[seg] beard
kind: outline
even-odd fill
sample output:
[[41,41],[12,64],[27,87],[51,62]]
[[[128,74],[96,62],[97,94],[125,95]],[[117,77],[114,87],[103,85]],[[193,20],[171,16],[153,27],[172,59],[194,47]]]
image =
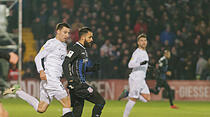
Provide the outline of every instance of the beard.
[[84,46],[84,47],[89,48],[91,48],[93,44],[93,42],[87,42],[85,39]]
[[146,49],[146,45],[141,45],[140,48],[145,49]]

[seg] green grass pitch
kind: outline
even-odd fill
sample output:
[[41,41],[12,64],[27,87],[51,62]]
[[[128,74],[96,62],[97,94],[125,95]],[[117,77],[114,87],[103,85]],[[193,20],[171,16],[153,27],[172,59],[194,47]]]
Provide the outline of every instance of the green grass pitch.
[[[179,109],[170,109],[168,101],[152,101],[148,103],[137,102],[133,109],[132,109],[131,113],[129,117],[210,117],[210,102],[199,102],[181,101],[177,101],[175,102],[178,107],[179,105]],[[45,113],[41,114],[38,113],[34,111],[34,109],[30,105],[23,101],[19,99],[0,99],[1,103],[3,103],[4,108],[9,112],[9,117],[61,117],[62,111],[62,107],[59,103],[59,102],[54,100],[48,108],[48,109]],[[127,101],[106,101],[106,105],[105,106],[101,117],[122,117],[123,115],[124,109]],[[85,102],[85,106],[84,108],[82,117],[91,117],[91,113],[93,106],[94,105],[88,102]]]

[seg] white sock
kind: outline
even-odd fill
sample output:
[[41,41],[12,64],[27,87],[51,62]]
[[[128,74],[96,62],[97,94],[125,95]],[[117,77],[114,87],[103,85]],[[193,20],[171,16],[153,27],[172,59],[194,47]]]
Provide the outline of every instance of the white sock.
[[140,94],[139,100],[146,103],[147,102],[149,102],[141,95]]
[[21,90],[20,91],[16,91],[16,93],[18,96],[19,97],[27,102],[32,106],[33,106],[33,107],[37,112],[39,102],[36,98],[32,96]]
[[130,113],[131,109],[132,109],[136,102],[129,99],[126,105],[125,110],[123,116],[124,117],[128,117]]
[[63,108],[63,115],[64,115],[69,112],[72,112],[71,108]]

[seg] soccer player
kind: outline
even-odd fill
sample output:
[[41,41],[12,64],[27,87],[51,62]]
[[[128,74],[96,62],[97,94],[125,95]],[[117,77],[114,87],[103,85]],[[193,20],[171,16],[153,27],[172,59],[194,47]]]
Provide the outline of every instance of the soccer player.
[[[62,104],[63,108],[63,117],[73,117],[71,110],[70,103],[70,96],[68,96],[68,95],[61,82],[60,83],[60,78],[62,75],[63,70],[62,69],[62,64],[67,53],[67,46],[65,42],[69,37],[70,29],[69,25],[65,23],[58,23],[56,27],[56,37],[47,41],[43,46],[35,58],[35,62],[36,64],[37,70],[40,74],[41,81],[40,84],[40,101],[21,90],[19,85],[15,85],[11,88],[5,91],[3,95],[14,93],[12,94],[17,94],[20,98],[26,101],[31,105],[32,105],[37,112],[42,113],[46,111],[49,105],[53,98],[54,97]],[[44,59],[44,68],[42,65],[42,59]]]
[[166,80],[167,78],[167,74],[170,75],[171,73],[172,72],[168,71],[168,58],[169,60],[171,55],[169,50],[164,50],[164,54],[159,60],[159,75],[156,79],[156,84],[155,89],[150,89],[150,92],[156,94],[156,95],[159,94],[160,90],[161,86],[162,87],[166,90],[167,90],[170,104],[171,108],[175,109],[179,108],[177,106],[173,104],[173,100],[172,93],[171,89]]
[[129,89],[130,89],[128,102],[127,102],[123,116],[124,117],[128,117],[130,113],[131,110],[135,104],[137,100],[138,99],[144,102],[146,102],[150,101],[150,93],[147,85],[145,79],[148,66],[149,57],[146,51],[147,43],[147,37],[145,34],[141,34],[137,37],[137,41],[138,47],[134,52],[132,55],[132,57],[129,62],[128,67],[133,69],[129,76]]
[[100,117],[103,108],[105,104],[105,101],[103,97],[98,93],[96,89],[87,84],[86,79],[86,73],[89,72],[94,72],[99,70],[99,64],[95,64],[91,67],[87,67],[88,61],[88,54],[86,48],[87,48],[91,47],[93,40],[93,33],[91,29],[87,27],[84,27],[79,30],[79,39],[70,49],[63,63],[63,67],[64,75],[68,81],[68,87],[70,90],[71,99],[73,110],[74,116],[77,117],[81,117],[84,105],[84,100],[90,101],[91,102],[95,104],[95,105],[92,111],[92,117]]

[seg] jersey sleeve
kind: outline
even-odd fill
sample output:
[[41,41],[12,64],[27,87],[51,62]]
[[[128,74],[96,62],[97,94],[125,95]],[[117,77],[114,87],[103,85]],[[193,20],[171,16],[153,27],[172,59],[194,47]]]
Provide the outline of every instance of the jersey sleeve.
[[132,56],[128,64],[128,68],[133,68],[141,66],[140,65],[140,61],[138,60],[138,56],[137,52],[134,52],[132,55]]
[[165,59],[164,58],[160,58],[159,61],[159,67],[163,67],[165,64]]
[[159,70],[162,72],[166,72],[167,70],[166,68],[165,70],[166,66],[166,59],[165,58],[161,58],[159,61]]
[[74,61],[78,56],[79,55],[79,51],[73,48],[71,49],[70,50],[65,58],[65,59],[62,65],[63,70],[65,78],[68,80],[66,81],[74,80],[72,76],[72,72],[71,67]]
[[55,47],[55,46],[52,41],[47,41],[42,47],[39,52],[35,58],[35,62],[37,69],[37,70],[39,73],[42,69],[43,71],[42,60],[42,59],[46,57],[48,54],[52,52]]

